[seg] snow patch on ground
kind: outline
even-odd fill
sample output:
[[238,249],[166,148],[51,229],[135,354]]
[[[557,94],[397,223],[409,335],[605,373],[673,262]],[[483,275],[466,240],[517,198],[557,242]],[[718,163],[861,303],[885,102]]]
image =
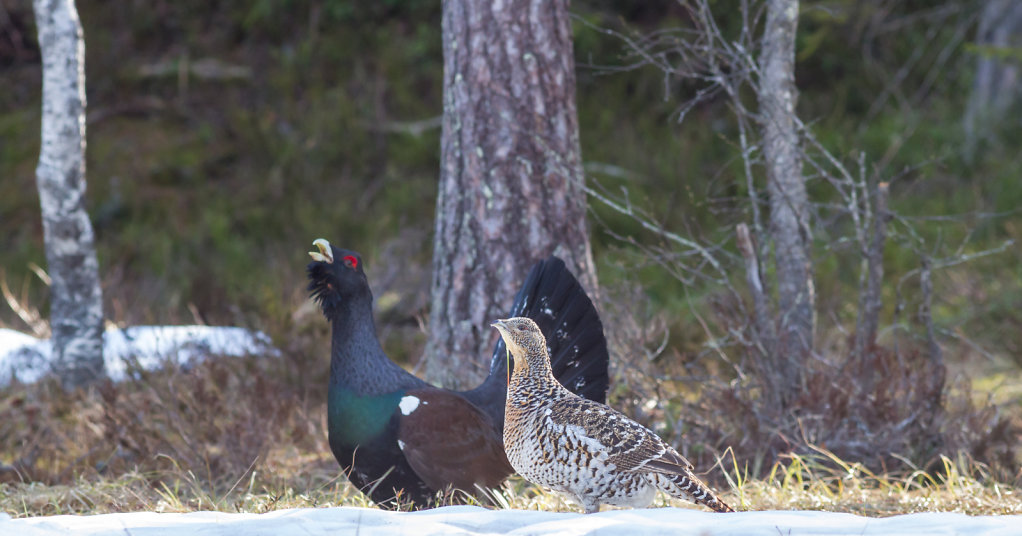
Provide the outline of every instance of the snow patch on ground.
[[840,513],[793,511],[742,512],[725,514],[674,508],[635,510],[613,510],[591,515],[517,510],[492,510],[468,506],[453,506],[417,512],[391,512],[374,509],[347,507],[281,510],[263,514],[231,514],[214,512],[172,513],[164,514],[149,512],[78,516],[57,516],[6,520],[0,513],[0,534],[27,536],[79,535],[100,536],[179,536],[197,534],[205,536],[250,535],[305,536],[352,534],[367,536],[486,535],[490,534],[571,536],[608,535],[740,535],[745,536],[810,535],[847,536],[856,535],[933,535],[1006,536],[1022,534],[1022,516],[969,516],[951,513],[921,513],[882,518],[872,518]]
[[[136,326],[123,329],[110,327],[104,334],[104,356],[107,375],[116,382],[125,379],[130,370],[137,368],[149,370],[169,364],[184,366],[210,355],[238,356],[253,354],[277,355],[278,351],[272,347],[269,337],[261,332],[235,327],[193,326]],[[24,383],[36,382],[50,372],[52,351],[50,339],[41,339],[9,329],[0,329],[0,388],[15,379]]]

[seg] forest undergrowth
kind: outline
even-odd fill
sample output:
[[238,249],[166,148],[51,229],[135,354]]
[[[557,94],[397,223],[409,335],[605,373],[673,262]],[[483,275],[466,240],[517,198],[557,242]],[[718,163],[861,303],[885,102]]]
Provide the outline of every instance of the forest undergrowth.
[[[321,322],[303,322],[274,337],[288,341],[281,356],[211,357],[184,370],[171,367],[156,371],[130,370],[129,380],[66,393],[52,378],[33,385],[13,384],[0,393],[0,510],[18,516],[135,511],[184,512],[188,511],[263,512],[279,508],[372,505],[345,480],[328,449],[325,422],[325,378],[328,332]],[[953,511],[974,514],[1022,513],[1022,480],[996,458],[990,462],[965,449],[941,452],[921,461],[895,451],[878,458],[896,463],[877,469],[874,457],[854,458],[837,455],[821,438],[797,437],[784,449],[740,414],[741,405],[731,392],[732,405],[715,403],[712,388],[693,392],[686,381],[663,381],[673,368],[643,357],[615,362],[610,402],[654,429],[692,459],[701,475],[723,493],[724,499],[744,510],[799,509],[838,511],[878,516],[924,511]],[[575,511],[576,507],[561,497],[514,477],[492,493],[488,507]],[[660,497],[656,505],[692,506]],[[999,447],[1016,454],[1006,443]]]

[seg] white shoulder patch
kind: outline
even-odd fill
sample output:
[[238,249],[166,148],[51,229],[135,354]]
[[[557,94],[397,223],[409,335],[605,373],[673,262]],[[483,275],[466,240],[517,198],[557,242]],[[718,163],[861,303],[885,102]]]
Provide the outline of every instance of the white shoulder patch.
[[398,439],[397,442],[399,449],[403,451],[405,447],[405,442],[401,441],[403,440]]
[[414,396],[409,395],[401,398],[399,403],[399,407],[403,415],[409,415],[416,410],[420,403],[420,399]]

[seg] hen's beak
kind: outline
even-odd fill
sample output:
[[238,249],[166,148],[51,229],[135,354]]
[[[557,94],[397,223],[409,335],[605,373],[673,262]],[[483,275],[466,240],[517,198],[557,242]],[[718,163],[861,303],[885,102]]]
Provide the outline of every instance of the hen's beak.
[[[510,385],[511,369],[511,356],[510,349],[507,344],[507,340],[505,340],[506,356],[506,366],[507,374],[506,383]],[[501,336],[503,338],[507,331],[507,327],[504,320],[498,320],[491,324],[491,326],[497,329]]]
[[309,252],[309,254],[313,260],[330,264],[334,261],[330,244],[326,239],[318,238],[312,244],[318,248],[319,252]]

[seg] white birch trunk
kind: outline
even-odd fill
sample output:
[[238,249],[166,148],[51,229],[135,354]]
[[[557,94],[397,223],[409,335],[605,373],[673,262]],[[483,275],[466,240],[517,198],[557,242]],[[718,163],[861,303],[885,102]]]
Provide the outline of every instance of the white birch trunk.
[[38,29],[43,71],[43,94],[40,157],[36,173],[41,206],[47,262],[51,280],[51,322],[54,368],[67,388],[85,385],[103,374],[102,337],[102,299],[92,226],[85,208],[85,104],[84,43],[82,28],[73,0],[32,0]]
[[976,33],[975,42],[981,47],[971,94],[967,104],[964,116],[967,155],[972,157],[977,144],[990,137],[991,133],[1002,122],[1014,121],[1018,125],[1018,117],[1008,113],[1021,96],[1020,83],[1022,79],[1022,71],[1019,67],[1017,58],[995,53],[1016,50],[1022,45],[1022,3],[1015,0],[986,0]]

